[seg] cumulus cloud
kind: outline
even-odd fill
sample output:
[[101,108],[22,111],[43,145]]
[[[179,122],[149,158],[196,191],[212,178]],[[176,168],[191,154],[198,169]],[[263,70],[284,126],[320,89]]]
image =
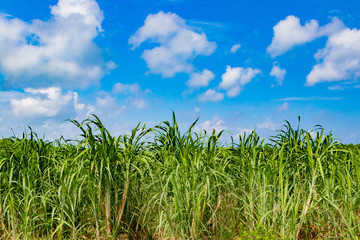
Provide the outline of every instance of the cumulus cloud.
[[262,72],[258,69],[246,68],[240,67],[236,67],[232,68],[231,66],[227,66],[226,71],[222,76],[222,80],[219,86],[222,89],[227,90],[227,96],[230,97],[235,97],[239,95],[245,85],[251,82],[252,79],[256,77],[256,75],[260,74]]
[[353,29],[345,28],[343,30],[333,34],[329,37],[325,47],[321,49],[315,54],[315,58],[320,62],[314,66],[308,75],[306,81],[306,86],[312,86],[320,82],[331,82],[345,80],[355,80],[359,78],[360,74],[360,29]]
[[201,123],[199,127],[197,127],[194,129],[195,131],[204,130],[210,133],[214,130],[217,132],[219,132],[223,130],[227,130],[228,128],[223,120],[218,117],[220,116],[214,116],[212,120],[208,120]]
[[102,31],[101,24],[103,20],[103,14],[95,0],[59,0],[56,6],[51,6],[51,18],[45,21],[35,19],[29,22],[3,14],[0,15],[0,69],[6,80],[11,85],[18,87],[38,87],[51,86],[55,84],[63,87],[76,88],[83,88],[94,84],[98,84],[100,78],[107,72],[107,65],[110,69],[114,67],[114,62],[104,63],[101,57],[99,48],[93,41],[99,34]]
[[17,135],[22,133],[29,125],[40,136],[45,135],[48,140],[62,135],[72,138],[81,133],[76,127],[71,124],[67,124],[66,119],[74,119],[81,121],[87,118],[92,114],[96,114],[103,122],[106,127],[115,135],[130,131],[139,120],[138,118],[129,119],[134,109],[141,109],[146,107],[146,102],[138,96],[120,100],[112,91],[108,92],[102,91],[94,93],[93,97],[84,99],[82,92],[63,91],[58,87],[40,89],[26,89],[25,92],[15,91],[0,92],[0,115],[3,121],[0,127],[0,135],[5,136],[10,136],[14,133],[9,129],[13,129]]
[[211,81],[215,78],[215,74],[212,71],[205,69],[201,72],[195,72],[191,74],[190,79],[190,80],[186,82],[186,84],[188,87],[197,88],[203,87],[207,87]]
[[273,65],[273,67],[270,73],[270,77],[271,76],[275,77],[279,86],[283,84],[282,83],[284,79],[286,72],[286,70],[285,69],[281,69],[279,65],[275,62]]
[[273,27],[274,32],[274,36],[271,45],[266,50],[272,55],[270,56],[275,57],[284,53],[289,50],[295,46],[314,40],[317,36],[319,25],[317,21],[313,20],[306,22],[303,27],[300,23],[300,19],[292,15],[286,17],[286,19],[281,21]]
[[272,57],[275,57],[285,53],[286,52],[296,46],[310,42],[319,37],[329,35],[334,33],[338,31],[343,28],[343,24],[338,18],[333,18],[331,22],[323,27],[319,27],[319,24],[317,20],[311,20],[305,23],[305,25],[301,25],[300,20],[298,17],[292,15],[288,15],[285,20],[282,20],[273,27],[274,33],[271,45],[267,47],[267,52],[271,54]]
[[161,11],[156,14],[149,14],[146,19],[143,26],[138,29],[134,35],[130,37],[129,42],[133,49],[139,47],[143,42],[150,41],[153,43],[158,43],[159,46],[144,51],[142,57],[146,62],[151,73],[160,74],[165,78],[173,77],[177,73],[181,73],[182,72],[189,73],[193,71],[192,60],[199,55],[203,55],[207,56],[212,54],[216,48],[216,44],[213,42],[209,42],[206,35],[202,33],[195,32],[190,26],[186,24],[185,20],[173,13],[165,13]]
[[199,100],[204,102],[207,101],[217,102],[223,100],[224,96],[224,94],[216,91],[212,89],[208,89],[207,91],[200,95],[199,96]]
[[18,99],[11,99],[10,102],[11,110],[15,117],[23,118],[26,117],[53,117],[57,115],[62,111],[70,111],[71,109],[80,110],[86,107],[78,102],[78,94],[75,92],[69,92],[63,95],[60,88],[56,87],[53,87],[45,89],[25,89],[25,93],[31,96],[27,97]]
[[241,44],[234,44],[231,49],[230,52],[231,53],[236,53],[238,50],[239,48],[240,50]]
[[[312,86],[321,82],[350,81],[357,80],[360,76],[360,29],[355,28],[351,29],[347,27],[337,18],[332,18],[331,22],[320,28],[317,20],[312,20],[301,26],[300,19],[294,16],[289,16],[284,20],[280,21],[274,28],[274,36],[271,44],[267,49],[271,56],[275,57],[284,53],[294,47],[294,46],[310,42],[317,38],[324,36],[328,37],[325,47],[319,50],[314,57],[318,62],[307,76],[305,86]],[[281,78],[281,73],[280,69],[273,68],[275,78],[277,73]]]

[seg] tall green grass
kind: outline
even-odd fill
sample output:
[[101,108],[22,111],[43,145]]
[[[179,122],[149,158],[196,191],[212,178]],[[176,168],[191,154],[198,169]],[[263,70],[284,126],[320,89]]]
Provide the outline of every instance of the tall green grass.
[[360,147],[356,145],[344,145],[336,141],[331,133],[326,134],[320,126],[316,126],[316,136],[312,137],[309,132],[285,122],[283,128],[265,142],[255,131],[248,135],[241,135],[229,145],[221,145],[222,132],[193,132],[196,121],[182,134],[174,114],[171,121],[165,121],[152,128],[147,128],[139,123],[128,135],[112,136],[96,115],[82,122],[72,121],[79,130],[79,136],[72,141],[61,138],[51,142],[40,138],[31,130],[20,138],[15,137],[0,139],[0,239],[360,239]]

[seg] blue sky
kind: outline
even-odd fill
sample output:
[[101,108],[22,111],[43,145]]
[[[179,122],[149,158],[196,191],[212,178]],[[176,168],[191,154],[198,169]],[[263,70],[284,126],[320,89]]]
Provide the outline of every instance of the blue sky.
[[205,129],[228,130],[228,136],[250,131],[256,127],[262,137],[270,136],[283,125],[285,119],[297,124],[297,116],[301,116],[301,126],[309,131],[318,123],[345,143],[358,143],[360,139],[360,107],[359,100],[360,82],[360,1],[325,1],[321,0],[303,1],[239,1],[141,0],[110,1],[106,0],[37,0],[31,1],[16,0],[12,1],[0,1],[0,135],[5,136],[12,135],[12,129],[18,134],[30,126],[37,132],[51,138],[63,135],[72,137],[79,133],[66,119],[83,120],[91,114],[97,114],[114,135],[126,133],[140,121],[151,127],[162,121],[170,119],[172,109],[176,114],[181,127],[185,128],[199,116],[197,130]]

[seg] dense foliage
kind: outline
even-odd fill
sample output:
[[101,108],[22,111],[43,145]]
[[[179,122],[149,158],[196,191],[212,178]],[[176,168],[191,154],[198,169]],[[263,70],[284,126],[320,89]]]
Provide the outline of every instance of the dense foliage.
[[174,116],[171,122],[166,121],[151,129],[137,125],[130,134],[117,137],[112,136],[95,115],[82,122],[72,121],[80,130],[81,134],[77,140],[68,141],[63,138],[52,142],[41,139],[33,132],[20,138],[15,137],[0,139],[0,235],[2,239],[329,239],[360,239],[360,147],[355,145],[343,145],[335,141],[331,134],[325,134],[319,126],[316,137],[299,128],[294,128],[288,123],[265,143],[254,131],[249,135],[240,135],[233,144],[225,146],[220,144],[221,133],[192,132],[195,123],[182,135]]

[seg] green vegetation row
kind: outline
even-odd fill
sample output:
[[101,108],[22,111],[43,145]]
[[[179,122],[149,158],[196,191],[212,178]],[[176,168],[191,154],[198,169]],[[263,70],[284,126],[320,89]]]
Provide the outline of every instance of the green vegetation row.
[[79,138],[70,141],[62,138],[51,142],[41,139],[33,131],[20,137],[0,139],[0,239],[360,239],[360,146],[344,145],[334,140],[332,133],[326,134],[318,125],[315,137],[298,127],[293,128],[288,121],[278,133],[265,142],[254,131],[248,135],[241,135],[230,144],[222,145],[220,141],[223,132],[193,132],[196,120],[185,133],[181,133],[174,114],[172,121],[165,121],[153,128],[137,125],[130,134],[113,137],[95,115],[81,123],[71,120],[79,130]]

